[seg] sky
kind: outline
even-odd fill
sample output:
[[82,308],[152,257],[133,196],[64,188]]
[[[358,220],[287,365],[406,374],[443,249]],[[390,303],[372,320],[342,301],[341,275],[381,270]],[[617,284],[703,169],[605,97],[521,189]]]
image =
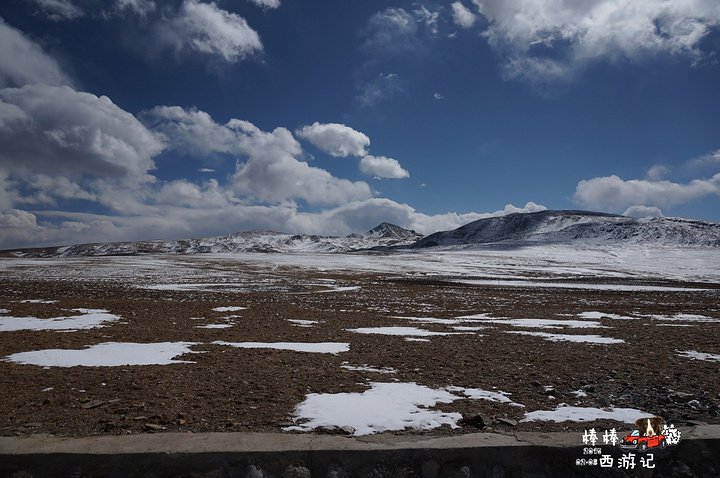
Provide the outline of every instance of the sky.
[[716,0],[589,0],[575,3],[562,0],[357,1],[225,0],[26,0],[0,3],[0,249],[96,242],[205,237],[255,229],[334,235],[363,232],[385,221],[425,234],[452,229],[484,217],[549,209],[581,209],[637,216],[675,216],[720,222],[720,3]]

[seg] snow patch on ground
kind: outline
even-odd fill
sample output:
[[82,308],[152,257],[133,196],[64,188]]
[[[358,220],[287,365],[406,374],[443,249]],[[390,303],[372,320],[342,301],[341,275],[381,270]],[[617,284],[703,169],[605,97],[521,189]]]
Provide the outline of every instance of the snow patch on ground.
[[350,343],[323,342],[313,343],[291,342],[276,342],[272,343],[256,342],[243,342],[239,343],[219,341],[215,341],[211,344],[230,346],[238,348],[267,348],[281,350],[287,350],[300,352],[319,353],[327,353],[336,354],[349,351]]
[[637,317],[619,315],[619,314],[606,313],[597,311],[590,311],[579,314],[579,317],[583,319],[601,319],[606,318],[620,320],[637,320]]
[[107,342],[90,346],[80,350],[52,349],[17,353],[8,356],[3,360],[21,364],[56,367],[91,366],[106,367],[132,365],[162,365],[178,363],[194,363],[189,361],[173,360],[174,357],[192,352],[189,347],[198,344],[193,342],[134,343]]
[[321,284],[322,287],[329,287],[324,290],[317,290],[312,293],[319,293],[340,292],[353,291],[361,289],[361,286],[341,286],[343,287],[324,285],[326,284]]
[[345,329],[348,331],[365,334],[375,334],[397,336],[420,337],[444,335],[451,335],[460,334],[460,332],[439,332],[431,331],[414,327],[390,326],[386,327],[371,327],[351,329]]
[[422,324],[435,324],[452,325],[459,324],[464,321],[456,318],[452,319],[446,319],[426,317],[410,317],[396,316],[393,318],[396,318],[418,322]]
[[566,404],[560,404],[555,410],[539,410],[527,413],[521,422],[536,421],[550,421],[561,422],[565,421],[588,422],[600,419],[614,420],[629,423],[633,423],[640,418],[649,418],[655,416],[636,409],[626,408],[615,408],[605,409],[586,407],[569,406]]
[[314,320],[292,319],[288,319],[286,320],[292,324],[292,325],[300,327],[311,327],[319,323],[318,321]]
[[59,317],[43,319],[32,317],[24,317],[0,316],[0,331],[38,330],[74,331],[101,327],[105,327],[105,323],[119,320],[122,318],[103,309],[90,309],[80,308],[72,310],[80,312],[80,314],[67,317]]
[[691,350],[685,351],[677,351],[679,356],[686,358],[696,359],[699,360],[720,362],[720,355],[700,352],[695,351]]
[[392,368],[388,367],[381,367],[383,368],[373,367],[366,364],[359,366],[350,366],[347,361],[342,363],[341,368],[354,371],[361,371],[377,373],[392,374],[397,373],[397,369]]
[[583,335],[561,334],[554,334],[542,332],[520,331],[508,331],[508,333],[539,336],[549,341],[563,341],[583,343],[604,344],[610,344],[625,343],[624,339],[619,339],[604,337],[597,335]]
[[521,319],[498,318],[490,317],[485,314],[468,315],[459,318],[462,319],[474,319],[489,323],[511,325],[516,327],[537,328],[552,328],[556,329],[563,328],[608,328],[596,321],[574,320],[540,319],[519,318]]
[[452,282],[471,285],[486,285],[506,287],[552,288],[571,289],[603,290],[620,291],[679,291],[677,290],[698,292],[699,291],[708,290],[707,288],[685,288],[662,286],[638,285],[606,284],[567,282],[549,282],[525,280],[487,280],[465,279],[457,279]]
[[224,307],[217,307],[212,309],[213,311],[220,312],[233,312],[247,309],[246,307],[236,306],[226,306]]
[[294,414],[299,425],[285,428],[289,431],[310,431],[318,427],[349,426],[353,428],[356,436],[367,435],[390,430],[402,430],[406,428],[431,429],[446,425],[457,429],[457,423],[463,416],[458,413],[446,413],[426,408],[434,406],[438,403],[448,403],[461,398],[445,390],[436,390],[413,383],[371,383],[369,389],[361,393],[308,394],[305,400],[296,407]]
[[513,406],[524,407],[524,405],[513,402],[509,397],[510,393],[501,391],[497,391],[497,392],[474,388],[466,388],[454,386],[450,386],[445,389],[453,393],[457,392],[461,393],[468,398],[475,400],[479,400],[479,399],[505,403]]
[[694,314],[687,314],[679,313],[674,316],[652,315],[650,317],[657,320],[666,321],[674,321],[696,323],[720,323],[720,319]]

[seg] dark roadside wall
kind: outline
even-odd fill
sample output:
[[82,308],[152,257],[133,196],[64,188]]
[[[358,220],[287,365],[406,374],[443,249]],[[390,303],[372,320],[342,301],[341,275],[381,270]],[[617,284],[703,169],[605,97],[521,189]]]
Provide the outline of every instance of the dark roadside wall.
[[525,478],[602,476],[621,477],[720,477],[720,438],[686,440],[662,450],[652,449],[646,454],[606,447],[601,451],[613,457],[613,465],[604,467],[592,462],[583,464],[583,460],[601,459],[586,447],[513,446],[498,447],[429,449],[314,451],[192,453],[66,454],[0,454],[0,476],[21,478],[40,477],[195,477],[220,478],[224,477],[255,478],[280,477],[284,478],[409,477],[433,478],[440,477],[464,478],[471,477],[494,478],[512,477]]

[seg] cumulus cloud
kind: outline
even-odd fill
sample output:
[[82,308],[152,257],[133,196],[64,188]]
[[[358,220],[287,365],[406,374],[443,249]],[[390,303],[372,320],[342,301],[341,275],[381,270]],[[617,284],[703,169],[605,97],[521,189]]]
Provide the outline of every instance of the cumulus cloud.
[[70,81],[57,64],[33,42],[20,32],[0,22],[0,38],[7,40],[0,42],[0,159],[0,211],[15,225],[20,217],[23,224],[37,224],[31,216],[17,212],[22,205],[54,206],[61,200],[95,201],[112,209],[127,207],[126,213],[131,213],[145,196],[143,188],[157,179],[149,172],[155,167],[153,158],[164,149],[162,138],[147,129],[131,114],[123,110],[106,97],[78,91],[67,85]]
[[246,146],[248,155],[247,162],[238,163],[236,172],[233,176],[233,188],[238,194],[251,196],[263,202],[274,203],[297,199],[302,199],[311,204],[339,204],[349,201],[372,197],[372,192],[368,184],[360,181],[355,182],[335,177],[325,170],[310,166],[306,163],[295,158],[301,151],[300,146],[292,136],[291,132],[284,128],[277,128],[271,133],[263,132],[249,123],[236,124],[247,135],[248,141]]
[[[168,138],[169,148],[202,156],[214,153],[226,153],[245,156],[246,160],[237,162],[236,170],[232,178],[232,188],[239,196],[248,196],[260,201],[273,204],[301,199],[313,204],[334,204],[372,197],[372,191],[366,182],[355,182],[335,177],[325,170],[311,166],[297,158],[302,155],[302,148],[289,130],[280,127],[270,132],[262,131],[250,122],[233,118],[224,125],[216,123],[206,112],[174,106],[162,106],[145,112],[140,116],[148,125]],[[336,153],[354,154],[363,151],[366,137],[360,133],[342,125],[331,125],[328,129],[316,123],[305,132],[312,138]]]
[[581,181],[577,185],[574,199],[578,202],[593,209],[600,209],[621,210],[630,206],[639,205],[652,205],[660,207],[665,207],[685,203],[695,199],[710,195],[720,195],[720,172],[709,179],[696,179],[686,184],[677,183],[665,180],[660,181],[644,180],[624,180],[617,176],[599,177]]
[[651,217],[663,217],[663,214],[660,208],[656,207],[650,207],[642,205],[636,205],[628,208],[623,214],[624,216],[640,218]]
[[666,176],[670,171],[668,167],[661,165],[655,165],[650,168],[646,174],[646,179],[651,181],[655,181],[660,180]]
[[147,130],[134,116],[118,107],[107,97],[98,97],[90,93],[78,92],[67,86],[29,85],[21,88],[7,88],[0,91],[0,102],[4,103],[2,108],[13,110],[14,121],[4,122],[0,134],[0,166],[11,167],[16,170],[39,171],[50,171],[70,177],[84,175],[118,178],[130,178],[135,181],[148,181],[147,172],[155,167],[152,158],[165,147],[158,136]]
[[213,2],[208,4],[193,0],[185,0],[176,16],[168,20],[160,32],[161,41],[172,46],[179,52],[186,48],[218,57],[229,63],[234,63],[262,50],[263,46],[257,32],[251,28],[243,17],[220,8]]
[[360,170],[367,174],[382,178],[405,178],[409,177],[409,172],[401,167],[397,160],[383,156],[377,156],[367,155],[360,161]]
[[453,12],[453,17],[454,23],[458,25],[463,28],[468,28],[472,27],[478,17],[473,13],[459,1],[455,2],[451,5]]
[[140,113],[139,118],[147,127],[162,134],[167,140],[168,149],[194,157],[204,157],[214,153],[242,153],[236,131],[227,125],[222,125],[215,122],[209,114],[196,108],[185,108],[178,106],[158,106]]
[[[508,204],[504,209],[491,213],[479,213],[427,215],[419,212],[407,204],[401,204],[386,198],[369,198],[345,202],[331,208],[313,212],[302,212],[294,202],[269,205],[258,205],[239,200],[229,187],[223,187],[213,180],[199,185],[186,180],[178,180],[165,183],[132,214],[107,215],[62,211],[37,211],[33,213],[17,209],[1,210],[0,215],[0,227],[4,231],[0,238],[0,248],[22,247],[79,243],[79,237],[84,242],[160,239],[221,235],[229,232],[256,229],[265,229],[294,233],[315,233],[325,235],[345,235],[355,232],[364,232],[384,221],[390,222],[425,234],[452,229],[478,219],[518,212],[531,212],[546,209],[531,202],[521,209]],[[0,170],[0,186],[2,186],[2,174]]]
[[695,62],[703,57],[699,42],[713,29],[720,25],[720,11],[713,2],[702,0],[623,2],[615,0],[598,0],[579,2],[568,2],[561,0],[473,0],[479,11],[490,23],[484,33],[490,44],[506,55],[505,74],[510,78],[536,79],[540,75],[544,78],[568,78],[591,61],[602,58],[613,60],[621,58],[633,60],[660,53],[668,53],[686,56]]
[[70,80],[62,71],[57,62],[46,54],[38,45],[28,38],[20,31],[8,25],[0,17],[0,87],[15,86],[15,87],[39,83],[49,85],[56,85],[69,84]]
[[297,136],[307,140],[323,151],[335,157],[346,157],[351,155],[360,157],[366,155],[370,140],[366,135],[343,124],[332,123],[322,124],[315,122],[296,131]]

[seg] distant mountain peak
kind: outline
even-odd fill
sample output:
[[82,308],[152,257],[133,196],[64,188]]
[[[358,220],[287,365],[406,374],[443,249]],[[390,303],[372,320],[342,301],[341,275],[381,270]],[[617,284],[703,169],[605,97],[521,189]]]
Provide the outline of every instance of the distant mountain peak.
[[365,236],[390,239],[403,240],[414,237],[418,238],[423,237],[414,230],[409,230],[387,222],[384,222],[368,231]]

